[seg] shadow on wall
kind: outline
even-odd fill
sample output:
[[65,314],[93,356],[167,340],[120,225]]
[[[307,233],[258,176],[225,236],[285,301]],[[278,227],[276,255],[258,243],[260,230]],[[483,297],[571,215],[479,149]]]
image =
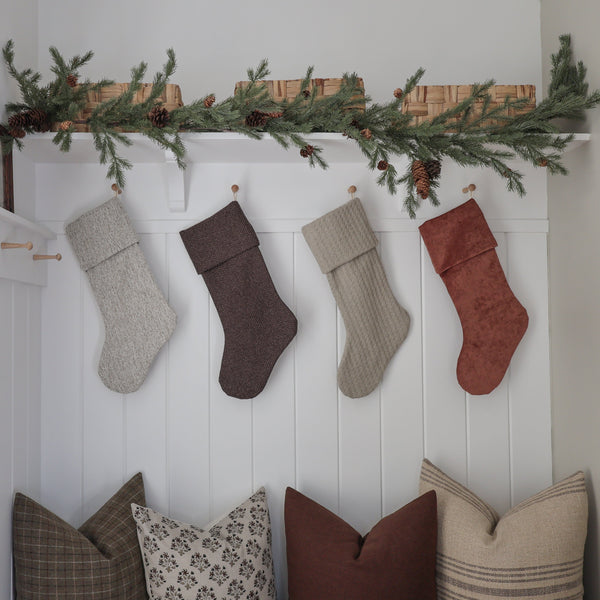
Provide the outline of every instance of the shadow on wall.
[[[598,522],[597,505],[591,471],[587,469],[585,475],[587,486],[589,511],[588,518],[588,535],[586,540],[585,553],[587,569],[584,567],[584,590],[591,590],[599,589],[600,581],[600,574],[597,569],[590,568],[590,565],[598,565]],[[591,599],[591,596],[586,593],[583,597]]]

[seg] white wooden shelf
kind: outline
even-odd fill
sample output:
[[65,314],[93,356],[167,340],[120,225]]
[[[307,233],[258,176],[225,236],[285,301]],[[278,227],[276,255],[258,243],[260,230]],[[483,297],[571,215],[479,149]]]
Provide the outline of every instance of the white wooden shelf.
[[[203,133],[182,133],[186,149],[186,159],[187,163],[242,164],[307,164],[307,160],[301,156],[296,148],[285,149],[266,133],[259,141],[235,132],[207,132]],[[119,153],[133,163],[164,163],[168,185],[168,206],[172,212],[185,212],[185,181],[183,173],[177,166],[175,158],[170,151],[165,151],[140,133],[131,133],[126,136],[133,142],[131,146],[120,146]],[[23,153],[35,163],[98,163],[98,154],[94,146],[91,133],[74,133],[70,152],[64,154],[53,143],[54,132],[26,136]],[[354,141],[340,133],[315,133],[304,136],[308,143],[323,148],[323,157],[330,164],[347,163],[363,164],[367,161]],[[566,150],[572,150],[589,141],[592,134],[578,132]]]

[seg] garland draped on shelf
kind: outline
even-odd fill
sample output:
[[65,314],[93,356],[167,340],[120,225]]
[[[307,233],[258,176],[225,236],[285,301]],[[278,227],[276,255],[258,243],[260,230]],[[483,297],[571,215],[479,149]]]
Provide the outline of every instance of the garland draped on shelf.
[[[518,158],[553,173],[567,174],[560,156],[573,136],[560,136],[555,118],[583,119],[586,111],[600,103],[600,90],[589,93],[584,63],[573,64],[570,35],[561,35],[559,51],[552,56],[551,81],[546,98],[530,111],[509,117],[509,110],[523,108],[528,100],[506,98],[504,103],[493,104],[489,92],[494,80],[472,85],[470,95],[456,106],[423,123],[415,124],[412,115],[402,113],[402,100],[418,83],[425,71],[421,68],[394,92],[394,99],[386,103],[374,103],[367,95],[359,110],[356,96],[362,93],[356,74],[345,74],[340,88],[333,96],[317,97],[316,88],[308,91],[313,68],[308,68],[298,95],[290,100],[274,101],[261,81],[269,75],[267,60],[247,72],[249,83],[221,102],[211,94],[168,112],[157,100],[177,67],[173,49],[167,50],[167,62],[154,78],[151,92],[143,102],[135,104],[131,101],[141,85],[147,69],[144,62],[132,69],[130,86],[125,92],[96,106],[87,120],[101,164],[109,164],[107,177],[124,187],[126,170],[133,165],[119,154],[117,146],[133,144],[122,129],[138,131],[174,154],[180,167],[185,168],[185,147],[181,132],[233,131],[258,139],[266,132],[286,149],[295,145],[312,166],[328,167],[321,147],[308,144],[304,136],[316,132],[341,132],[356,143],[366,158],[369,169],[381,171],[376,181],[394,195],[400,185],[406,189],[405,207],[413,219],[421,199],[428,198],[435,205],[439,204],[437,193],[441,160],[449,159],[462,166],[478,166],[490,168],[506,179],[507,189],[524,196],[523,174],[509,166],[508,161]],[[112,84],[109,80],[79,82],[80,70],[94,56],[91,51],[66,61],[54,46],[50,48],[55,79],[46,85],[40,85],[41,75],[31,69],[17,70],[14,63],[14,46],[11,39],[3,48],[3,57],[10,75],[17,81],[22,97],[21,102],[6,103],[8,121],[0,125],[0,139],[4,152],[10,152],[15,144],[20,150],[24,134],[48,130],[53,121],[61,124],[52,141],[64,152],[70,151],[75,118],[85,106],[88,92]],[[399,174],[393,164],[394,157],[404,155],[410,159],[405,174]]]

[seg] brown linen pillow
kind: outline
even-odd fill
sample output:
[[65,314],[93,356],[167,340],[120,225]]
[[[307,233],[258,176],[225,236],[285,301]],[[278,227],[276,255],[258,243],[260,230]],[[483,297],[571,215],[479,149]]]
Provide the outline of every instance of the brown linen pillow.
[[517,598],[523,600],[575,600],[583,597],[582,577],[584,546],[587,529],[587,497],[583,472],[579,472],[523,501],[500,518],[495,510],[466,488],[449,477],[427,460],[423,460],[420,483],[421,493],[435,490],[438,500],[438,525],[437,588],[441,599],[484,600],[491,598]]
[[143,564],[136,533],[136,528],[130,507],[131,503],[146,504],[142,474],[138,473],[127,483],[87,521],[77,530],[48,510],[23,494],[17,493],[14,500],[13,517],[13,549],[16,593],[19,600],[84,600],[147,600]]
[[387,600],[436,600],[435,561],[437,524],[436,515],[436,497],[434,492],[425,494],[378,522],[366,536],[362,536],[342,519],[294,489],[287,487],[285,502],[285,528],[287,544],[288,586],[290,600],[364,600],[368,599]]

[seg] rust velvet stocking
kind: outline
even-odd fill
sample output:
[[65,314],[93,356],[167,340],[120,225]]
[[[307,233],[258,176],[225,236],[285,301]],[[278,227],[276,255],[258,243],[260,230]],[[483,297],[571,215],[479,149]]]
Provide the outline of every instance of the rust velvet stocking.
[[435,269],[444,282],[459,315],[463,332],[463,344],[457,363],[457,379],[462,388],[472,395],[488,394],[500,384],[508,367],[513,354],[528,326],[527,312],[514,295],[508,284],[495,250],[497,243],[479,207],[473,198],[450,211],[426,222],[419,228]]
[[220,385],[227,395],[239,398],[252,398],[262,391],[278,358],[296,334],[297,326],[296,318],[278,295],[259,249],[259,242],[255,232],[235,200],[207,219],[179,233],[198,274],[202,275],[218,312],[225,333],[225,343],[219,378]]

